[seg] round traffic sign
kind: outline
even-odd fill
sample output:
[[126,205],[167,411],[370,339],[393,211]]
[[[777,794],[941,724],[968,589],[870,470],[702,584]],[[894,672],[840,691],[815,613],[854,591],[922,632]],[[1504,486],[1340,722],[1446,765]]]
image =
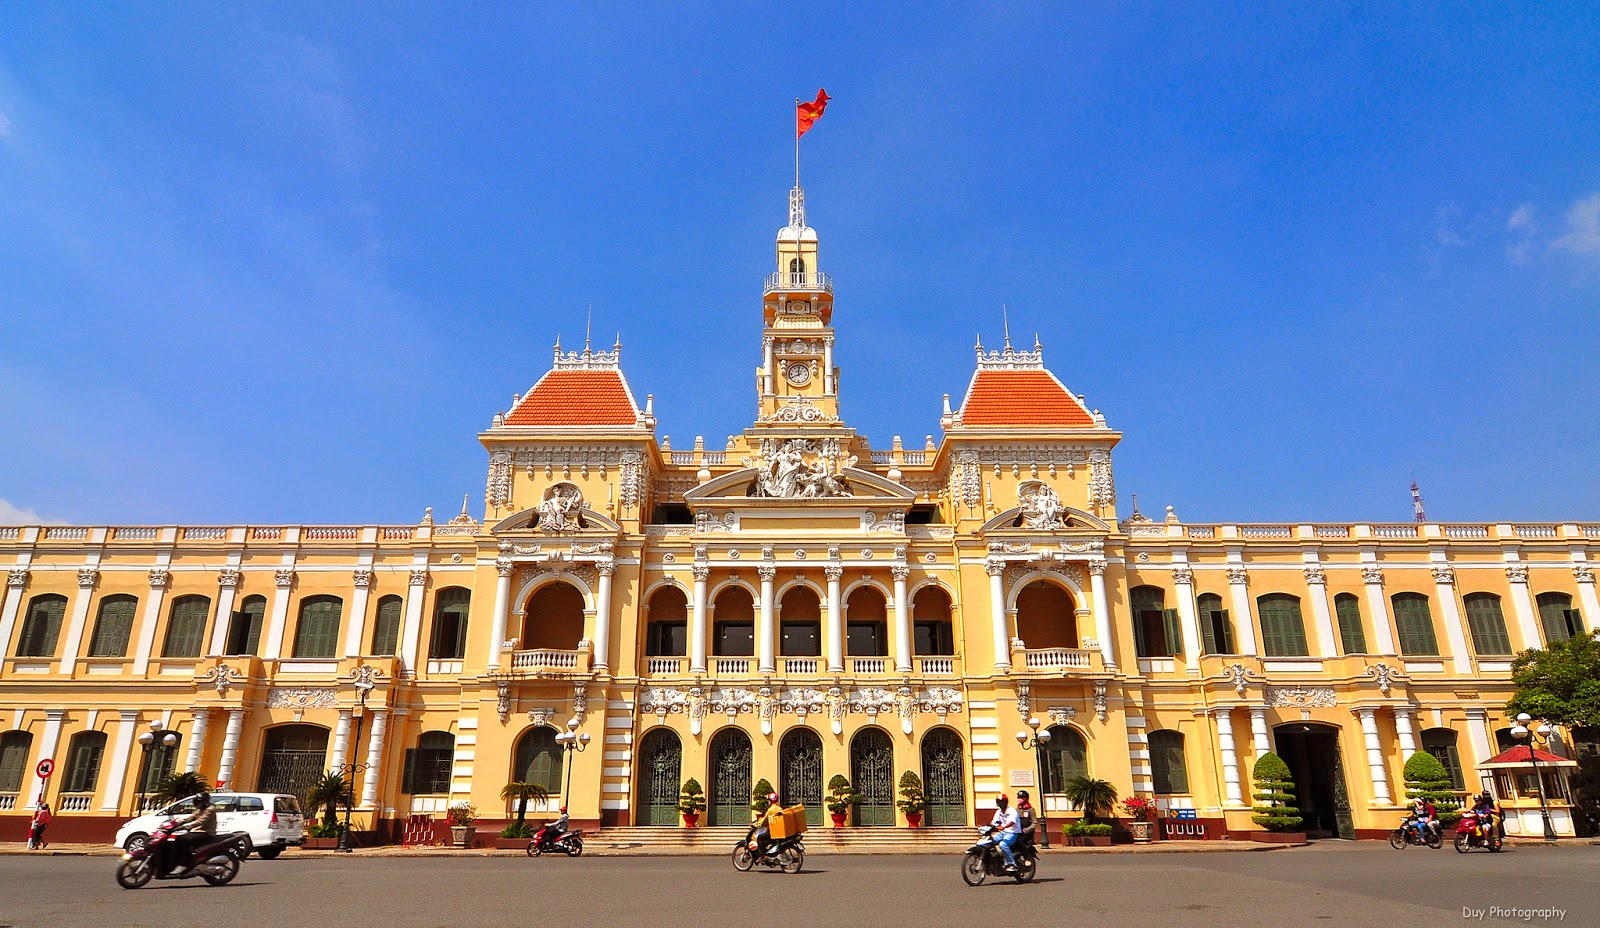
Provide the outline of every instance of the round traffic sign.
[[54,762],[51,758],[40,759],[36,767],[36,773],[40,778],[47,779],[52,775],[54,768]]

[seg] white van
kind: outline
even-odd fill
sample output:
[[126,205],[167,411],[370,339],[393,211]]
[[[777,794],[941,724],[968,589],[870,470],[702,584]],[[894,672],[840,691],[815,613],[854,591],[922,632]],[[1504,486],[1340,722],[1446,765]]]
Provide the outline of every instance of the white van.
[[[248,834],[252,849],[264,860],[275,859],[286,846],[301,846],[304,842],[303,817],[299,801],[295,796],[279,794],[218,792],[210,794],[217,816],[217,833],[244,832]],[[188,815],[195,810],[194,796],[128,821],[117,832],[115,843],[127,851],[143,845],[154,830],[167,820]]]

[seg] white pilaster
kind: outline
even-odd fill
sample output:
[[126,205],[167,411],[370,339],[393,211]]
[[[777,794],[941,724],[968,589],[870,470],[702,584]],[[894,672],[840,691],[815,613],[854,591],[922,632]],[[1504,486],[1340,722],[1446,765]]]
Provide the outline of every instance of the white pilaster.
[[1331,658],[1339,655],[1339,636],[1337,632],[1326,586],[1324,569],[1316,560],[1316,552],[1307,552],[1303,573],[1308,585],[1308,591],[1318,640],[1311,650],[1311,656]]
[[345,765],[349,750],[349,743],[352,715],[352,709],[339,709],[334,735],[331,757],[329,761],[329,770],[337,774]]
[[[46,723],[42,732],[36,757],[40,759],[51,758],[55,760],[59,769],[62,765],[61,759],[56,757],[65,709],[46,710]],[[32,778],[31,791],[22,798],[32,804],[42,800],[45,781],[35,773]]]
[[0,611],[0,658],[12,653],[11,640],[21,605],[25,597],[25,588],[29,572],[26,567],[9,568],[4,594],[5,598],[3,607]]
[[998,560],[988,560],[984,566],[989,578],[991,611],[992,636],[995,655],[995,672],[1009,672],[1011,668],[1010,653],[1010,636],[1007,624],[1004,596],[1003,574],[1005,567],[1005,562]]
[[[1379,654],[1386,656],[1394,656],[1398,653],[1393,625],[1383,587],[1383,570],[1374,563],[1368,562],[1361,567],[1363,579]],[[1364,557],[1369,556],[1363,551]]]
[[[1468,708],[1465,712],[1467,718],[1469,739],[1474,755],[1471,766],[1475,770],[1479,764],[1486,762],[1495,755],[1487,721],[1488,710],[1480,708]],[[1474,788],[1472,783],[1466,784],[1469,789]]]
[[233,771],[241,736],[244,717],[244,709],[230,709],[228,718],[217,779],[225,785],[231,787]]
[[697,564],[692,568],[693,576],[693,595],[690,637],[690,667],[692,673],[704,673],[707,666],[707,608],[709,565]]
[[[372,569],[364,564],[354,569],[352,579],[353,589],[344,645],[343,656],[347,658],[360,656],[363,650],[362,644],[365,634],[369,598],[373,575]],[[498,641],[490,650],[491,660],[498,652]]]
[[764,339],[763,393],[769,395],[774,392],[774,371],[775,365],[773,340],[770,336]]
[[1374,800],[1377,805],[1384,806],[1391,805],[1392,801],[1387,773],[1375,715],[1375,708],[1357,708],[1356,712],[1362,729],[1369,769],[1374,789]]
[[275,573],[275,591],[272,601],[263,656],[270,661],[282,658],[282,647],[286,633],[287,621],[294,578],[294,554],[284,555],[283,564]]
[[402,658],[403,670],[410,674],[416,673],[418,665],[424,598],[429,573],[425,561],[419,567],[415,562],[410,574],[402,649]]
[[81,647],[98,572],[98,554],[91,554],[85,567],[78,571],[78,590],[73,603],[60,660],[59,671],[63,676],[71,676]]
[[1089,572],[1097,638],[1106,669],[1115,670],[1117,666],[1114,633],[1114,625],[1104,575],[1107,562],[1101,558],[1095,558],[1088,561],[1087,566]]
[[1231,710],[1227,708],[1212,709],[1216,722],[1219,746],[1224,776],[1225,804],[1235,808],[1244,804],[1241,788],[1236,746],[1231,717]]
[[1172,572],[1178,611],[1182,627],[1184,660],[1191,674],[1198,674],[1198,669],[1202,643],[1192,581],[1192,569],[1186,563],[1173,567]]
[[1250,713],[1253,751],[1256,759],[1271,751],[1270,734],[1266,719],[1266,708],[1262,706],[1251,706]]
[[135,677],[143,676],[147,671],[152,654],[159,624],[159,619],[168,582],[168,576],[165,570],[160,571],[152,570],[150,574],[150,590],[143,613],[132,672]]
[[219,575],[219,593],[217,601],[216,616],[207,653],[211,657],[221,656],[226,648],[226,640],[229,632],[237,590],[241,578],[239,571],[231,566],[223,569]]
[[366,761],[361,798],[361,807],[370,809],[376,805],[386,730],[388,711],[383,708],[372,711],[373,720]]
[[897,673],[910,673],[912,669],[912,638],[907,586],[910,571],[908,565],[896,565],[891,568],[893,580],[896,639],[895,648]]
[[831,395],[836,392],[833,356],[833,341],[831,337],[824,337],[824,365],[823,369],[824,381],[824,394]]
[[510,607],[512,574],[515,566],[511,558],[499,558],[496,563],[497,577],[487,667],[491,670],[496,669],[500,666],[502,649],[507,638],[507,629]]
[[1456,594],[1453,569],[1442,562],[1442,552],[1438,552],[1433,571],[1437,596],[1444,621],[1446,635],[1449,642],[1454,669],[1460,674],[1471,675],[1473,671],[1472,659],[1466,636],[1465,625]]
[[1511,599],[1520,639],[1520,646],[1517,650],[1540,648],[1543,642],[1533,600],[1529,590],[1527,567],[1519,564],[1513,564],[1504,568],[1508,579]]
[[194,708],[193,713],[193,721],[185,763],[183,768],[184,772],[193,772],[198,770],[203,760],[204,751],[210,711],[204,708]]
[[776,641],[774,589],[776,566],[769,564],[763,564],[757,568],[760,582],[759,624],[757,629],[759,664],[759,670],[764,673],[775,673]]
[[1401,750],[1401,757],[1403,763],[1419,750],[1416,735],[1414,709],[1409,706],[1395,706],[1393,711],[1397,737]]
[[125,785],[128,763],[137,733],[139,713],[135,710],[120,710],[118,727],[113,743],[113,749],[100,811],[113,813],[119,811],[121,795]]
[[1255,632],[1255,621],[1247,586],[1248,574],[1241,562],[1234,562],[1227,568],[1232,612],[1231,616],[1235,632],[1237,646],[1241,655],[1258,655],[1257,639]]
[[1597,595],[1596,584],[1593,567],[1586,562],[1574,566],[1572,570],[1577,583],[1581,610],[1583,627],[1591,631],[1600,628],[1600,595]]
[[844,623],[841,602],[841,584],[843,569],[841,565],[831,564],[824,568],[827,590],[828,630],[828,672],[833,673],[841,673],[844,669],[844,653],[845,647]]
[[593,641],[595,670],[602,672],[609,671],[609,647],[611,616],[611,596],[615,564],[613,560],[606,559],[598,562],[596,566],[599,574],[596,601],[596,611],[595,630]]

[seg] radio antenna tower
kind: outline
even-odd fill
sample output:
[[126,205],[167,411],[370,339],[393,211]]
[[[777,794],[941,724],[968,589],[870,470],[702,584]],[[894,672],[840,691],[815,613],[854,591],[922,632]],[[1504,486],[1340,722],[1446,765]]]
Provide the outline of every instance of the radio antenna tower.
[[1427,521],[1424,509],[1424,503],[1418,483],[1413,481],[1410,487],[1414,511],[1414,518],[1416,522],[1423,523]]

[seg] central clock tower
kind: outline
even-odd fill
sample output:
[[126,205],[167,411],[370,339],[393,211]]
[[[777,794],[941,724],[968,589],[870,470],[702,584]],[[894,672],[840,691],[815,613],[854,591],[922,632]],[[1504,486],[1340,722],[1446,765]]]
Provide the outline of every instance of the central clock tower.
[[758,424],[838,423],[838,373],[833,363],[834,332],[831,326],[833,299],[831,278],[819,269],[817,232],[806,224],[804,190],[797,185],[789,193],[789,223],[776,233],[777,268],[764,281],[763,365],[757,370]]

